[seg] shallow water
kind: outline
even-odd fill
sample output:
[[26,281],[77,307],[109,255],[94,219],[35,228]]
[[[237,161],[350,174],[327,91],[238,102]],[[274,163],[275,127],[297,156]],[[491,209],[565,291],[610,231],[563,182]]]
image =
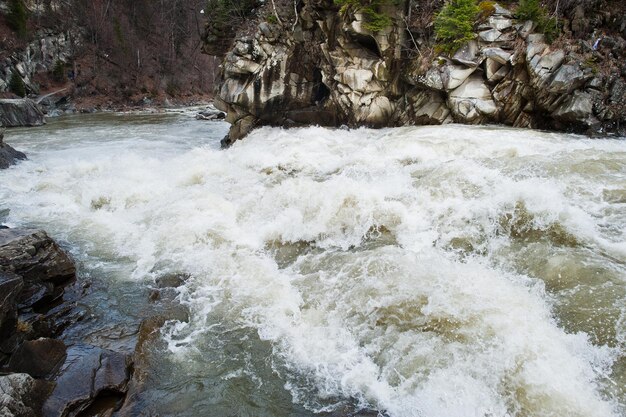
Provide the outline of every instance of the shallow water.
[[11,130],[6,141],[28,154],[30,160],[0,174],[0,210],[9,209],[6,224],[43,227],[65,244],[80,263],[81,276],[92,281],[95,289],[82,303],[90,318],[67,332],[70,340],[87,336],[92,343],[119,348],[136,332],[137,321],[159,309],[147,301],[156,276],[173,272],[191,275],[177,296],[190,312],[189,322],[170,321],[150,352],[152,372],[144,397],[149,410],[160,415],[261,416],[349,415],[356,410],[394,417],[575,416],[626,416],[626,142],[502,128],[456,126],[344,131],[315,128],[287,130],[262,128],[227,151],[218,150],[227,125],[194,121],[190,113],[159,115],[92,115],[53,120],[44,128]]

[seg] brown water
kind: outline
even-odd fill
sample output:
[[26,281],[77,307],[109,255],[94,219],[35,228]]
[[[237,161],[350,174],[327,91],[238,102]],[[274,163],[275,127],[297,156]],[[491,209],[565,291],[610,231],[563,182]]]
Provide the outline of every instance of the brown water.
[[176,294],[190,314],[189,322],[170,321],[148,354],[151,370],[144,398],[146,410],[160,415],[215,416],[298,416],[370,410],[394,417],[487,416],[626,416],[626,140],[591,140],[574,136],[498,128],[453,126],[349,131],[314,128],[290,130],[261,129],[226,152],[218,149],[227,125],[196,122],[189,113],[160,115],[95,115],[58,119],[41,128],[11,131],[6,140],[29,155],[30,160],[0,174],[0,210],[8,209],[7,224],[43,227],[65,243],[79,261],[82,277],[93,282],[93,290],[82,303],[90,318],[68,330],[67,338],[128,350],[142,318],[161,312],[165,305],[147,301],[156,276],[174,272],[192,276]]

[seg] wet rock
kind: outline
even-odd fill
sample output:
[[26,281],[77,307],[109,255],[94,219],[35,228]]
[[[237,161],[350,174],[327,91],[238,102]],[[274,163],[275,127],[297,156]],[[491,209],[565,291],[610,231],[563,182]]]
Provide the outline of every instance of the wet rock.
[[[90,345],[78,345],[68,348],[66,359],[55,379],[56,385],[50,396],[43,405],[43,417],[59,417],[74,416],[79,414],[104,397],[113,396],[121,401],[126,392],[131,373],[132,362],[129,356]],[[115,409],[118,405],[116,400],[112,405]]]
[[23,277],[27,287],[30,283],[49,282],[56,285],[64,283],[75,276],[75,266],[67,254],[44,231],[28,229],[1,229],[0,234],[0,270],[12,272]]
[[158,288],[176,288],[182,286],[189,278],[189,274],[172,273],[174,274],[169,274],[163,275],[157,278],[156,278],[155,282]]
[[23,279],[19,276],[13,273],[0,271],[0,340],[6,341],[15,331],[16,327],[18,314],[17,305],[17,299],[23,287]]
[[196,119],[199,120],[220,120],[225,118],[226,117],[226,113],[217,109],[213,108],[208,108],[206,109],[201,111],[196,115]]
[[45,117],[43,112],[35,102],[29,99],[0,99],[0,122],[3,126],[8,127],[33,126],[39,126],[45,124]]
[[40,415],[41,403],[51,390],[51,384],[44,381],[37,380],[26,374],[9,374],[11,375],[0,376],[0,416],[5,417],[35,417]]
[[492,47],[488,48],[484,48],[481,53],[486,57],[494,61],[504,65],[510,60],[512,54],[500,48],[496,47]]
[[14,165],[18,160],[22,160],[26,159],[26,155],[23,153],[16,150],[9,145],[4,142],[4,136],[3,132],[0,132],[0,169],[5,169],[12,165]]
[[502,32],[496,29],[492,29],[484,31],[483,31],[478,34],[480,40],[484,42],[489,42],[489,43],[498,41],[501,36],[502,36]]
[[44,378],[50,375],[61,366],[66,356],[66,348],[64,343],[59,340],[44,338],[23,342],[11,357],[8,367],[11,372],[20,373],[25,373],[35,378]]

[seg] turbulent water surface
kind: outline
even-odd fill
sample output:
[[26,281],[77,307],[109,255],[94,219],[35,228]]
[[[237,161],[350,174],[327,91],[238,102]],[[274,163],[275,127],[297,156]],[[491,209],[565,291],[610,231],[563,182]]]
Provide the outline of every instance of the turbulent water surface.
[[178,300],[189,310],[189,321],[168,321],[150,354],[151,367],[143,403],[153,414],[192,416],[308,416],[323,412],[338,417],[356,412],[393,417],[605,417],[626,415],[626,142],[499,128],[450,126],[348,131],[313,128],[284,131],[264,127],[226,151],[218,150],[226,125],[197,122],[187,114],[161,115],[97,115],[53,120],[44,128],[10,131],[6,141],[29,154],[30,160],[0,173],[0,204],[6,225],[44,227],[70,250],[80,263],[81,279],[92,281],[94,290],[82,301],[89,318],[66,335],[111,347],[135,333],[139,319],[155,312],[146,295],[157,277],[167,273],[188,273],[186,284],[178,290]]

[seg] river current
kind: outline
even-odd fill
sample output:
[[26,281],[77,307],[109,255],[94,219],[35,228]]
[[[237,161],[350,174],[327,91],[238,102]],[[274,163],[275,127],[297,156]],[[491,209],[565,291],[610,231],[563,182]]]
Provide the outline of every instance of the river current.
[[8,131],[7,142],[28,154],[29,160],[0,173],[0,221],[8,225],[45,228],[78,260],[80,276],[93,282],[94,290],[81,302],[89,317],[67,333],[68,340],[84,338],[109,348],[136,331],[137,322],[152,308],[146,294],[160,275],[177,273],[189,276],[176,298],[189,312],[188,320],[169,320],[151,349],[151,371],[144,395],[146,414],[193,416],[249,416],[378,415],[392,417],[597,417],[626,416],[626,141],[503,128],[459,126],[337,130],[316,127],[287,130],[261,128],[228,150],[218,149],[228,125],[195,121],[190,113],[151,115],[91,115],[52,119],[46,127]]

